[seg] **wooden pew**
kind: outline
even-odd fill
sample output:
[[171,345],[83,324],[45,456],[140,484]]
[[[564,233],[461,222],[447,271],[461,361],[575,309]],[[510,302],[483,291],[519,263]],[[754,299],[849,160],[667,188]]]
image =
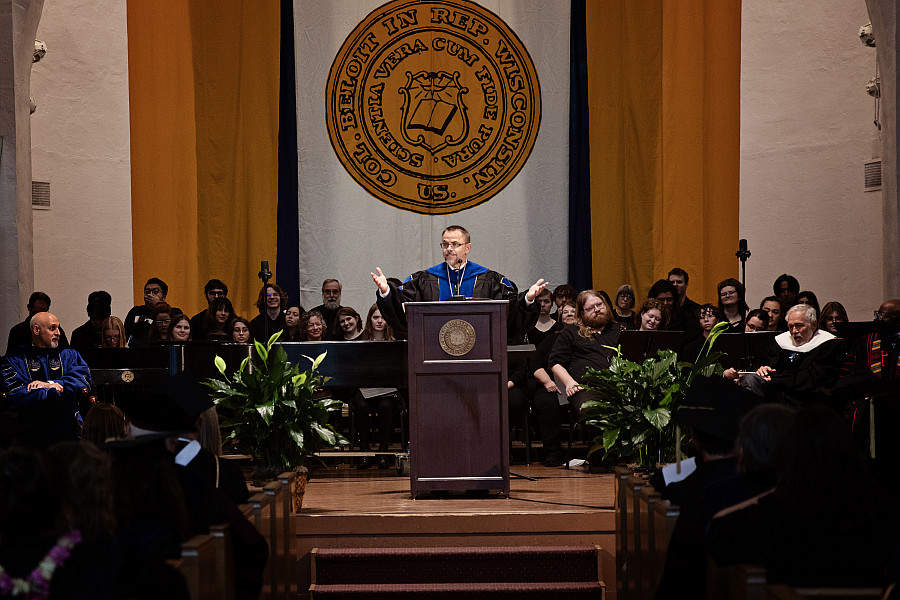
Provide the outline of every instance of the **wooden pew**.
[[181,558],[173,564],[179,569],[186,579],[189,592],[192,600],[215,600],[219,598],[216,584],[217,558],[213,536],[202,534],[193,537],[182,544]]

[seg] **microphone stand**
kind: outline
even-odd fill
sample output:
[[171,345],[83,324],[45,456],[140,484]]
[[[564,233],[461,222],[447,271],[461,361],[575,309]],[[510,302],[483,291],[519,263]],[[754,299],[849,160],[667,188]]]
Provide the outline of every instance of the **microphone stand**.
[[[746,239],[739,239],[739,250],[734,254],[741,262],[741,281],[745,291],[746,297],[746,263],[751,255]],[[746,314],[743,319],[743,325],[740,334],[740,343],[741,355],[739,364],[748,368],[740,370],[749,370],[750,366],[750,358],[749,343],[746,339]]]
[[[262,281],[264,299],[265,297],[265,290],[269,280],[271,279],[272,275],[271,271],[269,269],[269,263],[266,259],[261,262],[261,268],[258,274],[259,279]],[[265,335],[266,342],[270,338],[269,327],[269,320],[266,307],[260,313],[263,319]]]

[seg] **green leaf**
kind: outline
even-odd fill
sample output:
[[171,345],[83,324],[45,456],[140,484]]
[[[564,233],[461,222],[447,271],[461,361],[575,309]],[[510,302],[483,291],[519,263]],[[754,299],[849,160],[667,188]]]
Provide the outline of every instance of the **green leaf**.
[[214,363],[218,371],[224,376],[226,375],[226,364],[223,358],[216,354],[214,361]]
[[312,371],[315,371],[319,366],[326,356],[327,352],[328,351],[325,351],[317,357],[313,363],[312,367]]
[[620,429],[608,429],[603,432],[603,444],[604,448],[608,451],[612,449],[615,445],[620,433]]
[[263,364],[264,364],[268,358],[268,350],[258,341],[254,339],[254,345],[255,349]]
[[671,419],[671,414],[669,410],[665,408],[658,408],[654,410],[644,410],[643,414],[646,420],[658,430],[661,430],[668,425]]
[[239,368],[238,373],[244,373],[247,368],[247,367],[250,362],[250,357],[248,356],[243,359],[241,363]]

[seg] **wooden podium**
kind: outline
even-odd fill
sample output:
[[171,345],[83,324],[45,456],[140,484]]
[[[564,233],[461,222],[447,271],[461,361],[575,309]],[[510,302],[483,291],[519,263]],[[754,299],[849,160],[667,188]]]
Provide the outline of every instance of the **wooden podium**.
[[506,301],[472,300],[458,301],[407,303],[409,399],[410,403],[410,485],[412,498],[431,491],[496,490],[509,497],[509,428],[508,424],[506,326],[508,305]]

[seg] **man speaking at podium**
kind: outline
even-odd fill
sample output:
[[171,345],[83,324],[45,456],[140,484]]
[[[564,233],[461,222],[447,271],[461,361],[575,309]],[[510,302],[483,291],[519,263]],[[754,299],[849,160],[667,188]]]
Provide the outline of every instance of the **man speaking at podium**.
[[443,301],[453,298],[468,298],[509,301],[507,339],[513,339],[517,333],[529,330],[535,323],[539,314],[538,305],[533,301],[548,284],[541,278],[524,293],[518,293],[515,284],[500,274],[468,260],[467,257],[471,249],[470,233],[463,226],[453,225],[443,229],[441,245],[444,261],[426,270],[413,273],[399,287],[389,283],[380,268],[376,267],[376,273],[370,273],[378,289],[377,298],[378,307],[385,320],[405,338],[407,325],[402,305],[407,302]]

